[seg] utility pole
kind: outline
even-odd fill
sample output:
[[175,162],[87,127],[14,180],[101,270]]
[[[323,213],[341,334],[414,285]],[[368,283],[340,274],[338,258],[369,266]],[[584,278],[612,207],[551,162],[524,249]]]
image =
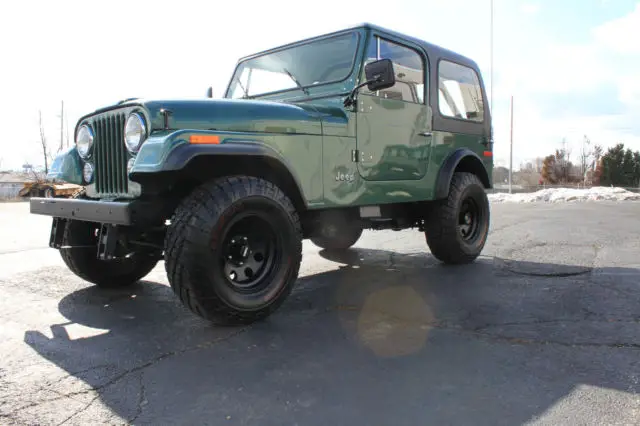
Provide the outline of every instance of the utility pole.
[[494,40],[494,1],[490,0],[490,81],[490,111],[493,116],[493,103],[494,81],[494,54],[493,50]]
[[511,97],[510,110],[511,114],[510,125],[510,152],[509,175],[509,193],[512,193],[512,172],[513,152],[513,114],[514,116],[513,109],[513,105],[514,101],[513,98],[513,94]]
[[60,146],[59,151],[63,151],[64,147],[64,101],[61,101],[61,113],[60,117],[61,121],[60,122]]

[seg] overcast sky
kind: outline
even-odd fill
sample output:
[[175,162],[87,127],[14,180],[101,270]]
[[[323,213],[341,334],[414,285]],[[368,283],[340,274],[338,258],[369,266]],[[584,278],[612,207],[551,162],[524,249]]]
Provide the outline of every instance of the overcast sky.
[[[64,100],[69,116],[69,130],[72,134],[75,120],[84,113],[128,97],[162,98],[203,97],[209,84],[214,86],[214,96],[221,97],[238,57],[306,37],[322,34],[366,21],[415,36],[468,55],[480,63],[488,89],[490,84],[490,0],[423,0],[383,2],[357,2],[326,0],[320,3],[297,1],[133,1],[111,0],[107,2],[21,0],[0,5],[0,51],[2,67],[0,83],[0,122],[3,132],[0,142],[1,168],[18,167],[26,161],[42,164],[38,146],[38,109],[42,110],[48,139],[54,144],[59,143],[59,101]],[[553,152],[565,136],[576,152],[584,134],[607,147],[621,141],[634,149],[640,149],[640,4],[638,0],[494,0],[495,15],[494,70],[494,117],[496,163],[509,165],[509,98],[515,96],[514,164]]]

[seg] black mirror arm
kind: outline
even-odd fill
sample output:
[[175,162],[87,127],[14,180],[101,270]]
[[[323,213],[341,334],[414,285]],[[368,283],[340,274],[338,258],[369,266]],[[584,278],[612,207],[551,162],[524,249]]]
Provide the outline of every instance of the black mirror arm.
[[365,86],[371,83],[376,82],[380,80],[380,78],[376,78],[376,79],[369,80],[362,83],[353,88],[353,89],[344,101],[344,105],[345,107],[349,107],[355,104],[355,97],[356,93],[360,88]]

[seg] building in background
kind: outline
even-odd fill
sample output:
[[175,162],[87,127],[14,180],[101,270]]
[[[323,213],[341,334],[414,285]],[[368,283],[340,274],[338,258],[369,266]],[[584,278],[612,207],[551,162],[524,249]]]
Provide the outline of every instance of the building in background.
[[33,173],[2,172],[0,172],[0,201],[15,200],[19,199],[19,192],[22,190],[26,183],[30,183],[35,182],[35,177]]

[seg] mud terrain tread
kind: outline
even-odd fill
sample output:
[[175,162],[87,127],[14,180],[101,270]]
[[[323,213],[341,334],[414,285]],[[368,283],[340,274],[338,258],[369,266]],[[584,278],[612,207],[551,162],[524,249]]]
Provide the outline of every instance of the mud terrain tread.
[[463,172],[456,172],[453,177],[450,186],[448,198],[436,206],[433,210],[426,224],[426,231],[425,233],[428,245],[434,257],[443,262],[449,264],[465,264],[473,262],[478,256],[480,251],[485,245],[487,233],[483,236],[483,240],[477,253],[469,253],[462,250],[461,246],[457,239],[457,232],[456,225],[457,221],[456,212],[459,201],[458,199],[466,188],[473,185],[484,188],[481,182],[477,176],[471,173]]
[[205,184],[199,187],[183,200],[175,211],[170,228],[165,239],[165,266],[170,284],[175,293],[186,307],[196,314],[215,323],[225,325],[247,324],[262,319],[278,308],[292,289],[294,280],[289,283],[271,304],[262,310],[242,312],[231,307],[218,296],[213,289],[205,285],[203,278],[206,274],[206,268],[197,253],[203,248],[198,239],[208,235],[212,226],[216,226],[222,213],[235,202],[250,195],[259,195],[275,201],[285,210],[298,237],[294,252],[295,258],[289,277],[293,274],[297,277],[302,255],[302,233],[299,215],[288,197],[272,183],[258,178],[241,176],[234,176],[219,179]]

